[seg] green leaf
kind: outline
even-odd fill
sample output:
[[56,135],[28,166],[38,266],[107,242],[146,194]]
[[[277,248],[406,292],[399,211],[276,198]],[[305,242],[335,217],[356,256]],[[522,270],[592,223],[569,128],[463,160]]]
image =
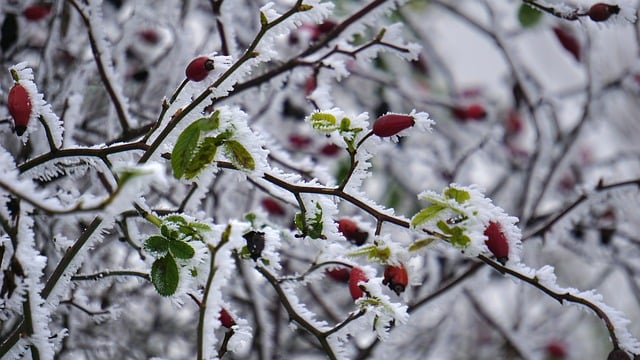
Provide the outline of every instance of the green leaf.
[[454,188],[455,187],[448,187],[444,192],[445,196],[450,199],[454,199],[457,202],[461,204],[470,199],[471,197],[469,193],[467,191]]
[[524,3],[520,5],[518,12],[518,19],[522,27],[526,28],[534,26],[539,22],[542,16],[542,12]]
[[179,179],[183,176],[185,169],[198,145],[198,141],[200,136],[200,129],[198,123],[196,122],[188,126],[179,136],[173,149],[171,157],[171,164],[175,177]]
[[211,116],[207,118],[203,118],[199,119],[196,121],[197,125],[201,132],[213,131],[219,128],[219,114],[220,112],[221,111],[217,110],[213,112]]
[[322,220],[323,210],[320,204],[316,202],[316,212],[313,218],[307,220],[307,235],[314,239],[322,238],[323,224]]
[[143,246],[146,251],[155,255],[156,256],[165,256],[169,248],[169,243],[170,241],[166,238],[162,236],[155,235],[150,237],[146,239]]
[[255,162],[253,158],[247,149],[239,142],[235,140],[229,140],[224,143],[227,156],[236,167],[246,170],[255,170]]
[[310,117],[311,123],[314,129],[325,132],[331,132],[338,129],[336,116],[328,113],[315,112]]
[[202,232],[211,231],[211,227],[208,225],[204,223],[198,222],[191,222],[187,225],[190,227],[195,230],[199,232]]
[[436,216],[442,210],[447,208],[439,204],[433,204],[421,210],[412,218],[411,223],[412,227],[418,226],[422,224]]
[[302,232],[304,232],[304,221],[303,214],[301,213],[296,213],[294,218],[294,222],[298,230],[299,230]]
[[348,131],[350,127],[350,119],[345,117],[341,120],[340,125],[340,127],[339,127],[341,131]]
[[185,224],[187,223],[183,216],[174,214],[170,214],[172,215],[168,215],[165,217],[163,219],[164,222],[168,222],[176,224]]
[[436,238],[423,238],[425,239],[420,239],[414,242],[409,246],[408,250],[411,251],[415,251],[427,246],[437,240]]
[[195,153],[192,158],[186,166],[185,171],[185,178],[190,179],[198,175],[206,166],[212,162],[215,156],[217,151],[216,138],[212,137],[206,137],[202,142]]
[[177,240],[174,240],[169,243],[169,250],[174,257],[181,259],[190,259],[195,255],[195,251],[192,246],[185,242]]
[[169,255],[157,259],[153,262],[151,270],[151,280],[158,293],[163,296],[169,296],[174,294],[177,288],[179,280],[179,273],[177,265],[173,257]]

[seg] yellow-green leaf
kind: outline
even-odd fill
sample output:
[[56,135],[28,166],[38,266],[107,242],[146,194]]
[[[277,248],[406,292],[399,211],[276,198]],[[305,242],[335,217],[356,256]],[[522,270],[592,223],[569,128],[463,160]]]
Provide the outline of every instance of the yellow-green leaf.
[[226,155],[233,164],[237,167],[244,170],[255,170],[255,162],[253,158],[247,149],[239,142],[235,140],[227,140],[224,145],[226,151]]
[[195,153],[192,158],[187,165],[185,169],[185,178],[190,179],[198,175],[206,166],[212,162],[216,154],[217,150],[216,142],[216,138],[212,137],[206,137],[202,142]]
[[445,207],[439,204],[433,204],[418,212],[412,219],[411,222],[412,228],[420,225],[436,216],[439,212],[445,209]]

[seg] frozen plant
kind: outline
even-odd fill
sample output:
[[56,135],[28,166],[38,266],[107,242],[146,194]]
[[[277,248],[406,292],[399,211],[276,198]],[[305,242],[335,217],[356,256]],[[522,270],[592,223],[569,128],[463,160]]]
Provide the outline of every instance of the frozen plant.
[[576,1],[222,0],[200,1],[71,0],[25,4],[14,0],[0,4],[0,60],[7,71],[0,79],[0,351],[1,359],[216,359],[386,359],[393,357],[412,359],[629,359],[640,356],[640,275],[638,125],[640,74],[636,0],[603,3]]

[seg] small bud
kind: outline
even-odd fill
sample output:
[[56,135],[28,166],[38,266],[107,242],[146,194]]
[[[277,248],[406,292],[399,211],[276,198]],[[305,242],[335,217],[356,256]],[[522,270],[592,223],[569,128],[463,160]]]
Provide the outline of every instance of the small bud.
[[219,320],[224,327],[229,328],[233,327],[236,324],[234,320],[227,310],[223,308],[222,307],[219,313]]
[[40,20],[44,18],[51,12],[52,8],[52,4],[34,4],[28,6],[24,9],[22,14],[27,20],[32,21],[36,21]]
[[404,292],[408,283],[408,276],[406,268],[402,265],[387,265],[385,268],[384,275],[383,284],[386,285],[398,295],[403,292]]
[[368,238],[369,233],[360,229],[355,222],[347,218],[343,218],[338,221],[338,230],[344,235],[346,239],[355,244],[359,246],[365,243]]
[[631,360],[631,359],[628,354],[624,351],[618,348],[612,350],[609,354],[607,358],[607,360]]
[[599,22],[605,21],[609,19],[611,15],[620,13],[620,7],[616,5],[612,5],[603,3],[596,3],[590,7],[587,13],[590,18],[594,21]]
[[214,61],[206,56],[202,56],[196,58],[189,63],[185,71],[185,75],[189,80],[198,82],[203,80],[208,76],[209,71],[213,70],[214,66]]
[[367,282],[368,278],[362,269],[355,266],[350,272],[349,283],[349,289],[352,297],[355,301],[364,295],[364,291],[358,286],[358,283],[363,282]]
[[411,127],[416,123],[413,117],[408,115],[388,113],[378,118],[373,125],[373,134],[374,134],[380,137],[389,137],[395,135],[404,130]]
[[264,198],[261,202],[262,207],[270,214],[272,215],[279,216],[285,215],[285,210],[279,202],[272,198]]
[[350,276],[350,269],[349,269],[345,267],[334,267],[336,268],[332,268],[325,270],[325,272],[329,277],[338,282],[348,283]]
[[14,120],[15,125],[14,129],[17,135],[21,136],[26,130],[32,110],[32,106],[28,92],[19,82],[12,87],[8,95],[8,108],[10,113]]
[[485,242],[491,252],[493,253],[499,263],[500,262],[503,266],[508,260],[509,248],[509,244],[507,239],[502,230],[502,227],[500,223],[492,221],[490,221],[487,227],[484,232],[484,235],[488,238]]

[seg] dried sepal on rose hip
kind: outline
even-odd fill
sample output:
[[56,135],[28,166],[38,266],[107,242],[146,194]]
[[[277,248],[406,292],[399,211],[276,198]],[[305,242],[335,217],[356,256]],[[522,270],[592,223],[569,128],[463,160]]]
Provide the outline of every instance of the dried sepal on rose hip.
[[361,230],[358,226],[353,220],[346,218],[342,218],[338,220],[338,229],[343,235],[348,240],[354,244],[360,246],[365,243],[368,238],[369,234],[367,231]]
[[608,20],[611,16],[619,13],[621,8],[617,5],[613,5],[604,3],[596,3],[589,8],[587,15],[594,21],[598,22],[602,22]]
[[404,264],[398,265],[386,265],[384,272],[383,284],[386,285],[398,295],[405,291],[408,284],[408,274]]
[[349,283],[348,283],[351,296],[352,296],[353,300],[356,300],[364,296],[364,292],[358,284],[361,282],[366,282],[369,280],[366,274],[362,269],[358,267],[353,267],[350,273],[349,279]]
[[194,59],[190,62],[186,68],[185,73],[187,79],[197,82],[203,80],[207,77],[209,72],[214,69],[214,61],[208,57],[204,56],[201,56]]
[[14,120],[14,129],[17,135],[20,136],[25,132],[32,112],[32,105],[29,93],[20,83],[16,83],[9,92],[7,102],[9,111]]
[[221,308],[221,309],[219,313],[219,318],[218,318],[222,325],[223,326],[227,328],[232,328],[236,323],[232,316],[229,313],[225,308]]
[[483,234],[488,237],[485,243],[489,249],[499,262],[504,266],[508,260],[509,250],[509,243],[500,223],[494,221],[490,221]]

